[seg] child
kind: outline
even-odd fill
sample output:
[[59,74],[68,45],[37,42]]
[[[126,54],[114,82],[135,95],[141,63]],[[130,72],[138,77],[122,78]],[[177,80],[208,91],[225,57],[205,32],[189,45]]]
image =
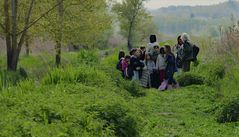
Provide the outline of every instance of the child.
[[158,56],[160,52],[160,49],[158,45],[155,45],[153,49],[153,53],[151,57],[151,62],[154,62],[152,63],[153,65],[153,69],[151,73],[150,72],[151,86],[152,87],[157,89],[159,86],[160,81],[159,77],[159,73],[156,68],[156,61]]
[[120,60],[125,57],[125,52],[121,50],[118,55],[118,60]]
[[175,79],[174,78],[174,74],[177,70],[176,65],[175,57],[171,50],[171,47],[169,45],[165,45],[166,59],[166,64],[167,62],[166,69],[166,77],[168,81],[168,88],[169,90],[172,89],[172,88],[177,86],[177,83]]
[[141,59],[139,59],[141,55],[140,52],[140,50],[138,49],[132,49],[130,53],[132,54],[130,61],[130,64],[133,70],[133,80],[138,80],[140,79],[139,75],[139,71],[144,67],[144,63],[139,60]]
[[166,68],[166,64],[167,66],[165,56],[165,51],[163,47],[161,48],[160,49],[160,53],[157,58],[156,64],[156,68],[159,73],[159,84],[161,84],[166,77],[165,78],[166,74],[165,70]]
[[156,63],[157,58],[160,53],[160,49],[158,45],[155,45],[153,48],[152,55],[151,56],[151,60],[152,60]]
[[122,61],[124,60],[125,52],[124,51],[120,51],[118,55],[118,62],[116,66],[117,69],[122,72],[122,76],[124,77],[124,71],[122,69]]
[[152,87],[153,85],[153,77],[154,71],[156,68],[155,62],[153,61],[149,55],[146,55],[146,59],[145,64],[146,64],[149,75],[149,77],[148,81],[149,79],[148,83],[149,87]]
[[145,56],[146,48],[142,46],[141,48],[140,46],[141,54],[140,60],[143,61],[145,60]]
[[124,59],[122,61],[122,69],[124,78],[126,78],[126,73],[128,72],[126,72],[129,65],[130,60],[130,56],[128,55],[126,55]]

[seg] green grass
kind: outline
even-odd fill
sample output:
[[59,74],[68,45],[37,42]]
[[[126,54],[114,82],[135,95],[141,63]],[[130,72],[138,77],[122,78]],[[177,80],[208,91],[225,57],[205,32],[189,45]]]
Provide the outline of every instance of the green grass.
[[[120,73],[114,68],[117,61],[117,55],[111,55],[101,60],[97,52],[83,51],[79,53],[63,53],[62,68],[55,68],[51,57],[45,55],[34,57],[22,57],[20,63],[28,73],[28,78],[17,81],[15,85],[9,84],[0,89],[0,137],[24,136],[25,137],[46,137],[50,136],[55,137],[108,137],[112,136],[123,137],[214,137],[239,137],[239,123],[235,122],[219,123],[217,120],[228,105],[238,95],[239,70],[235,67],[228,69],[221,67],[221,63],[202,63],[198,66],[193,68],[192,72],[182,78],[191,79],[199,78],[204,81],[198,85],[192,85],[189,83],[186,87],[176,90],[161,92],[156,90],[140,88],[136,82],[125,81],[121,78]],[[0,81],[9,81],[2,77]],[[41,63],[42,57],[45,61]],[[37,79],[35,75],[40,75]],[[209,84],[212,82],[217,84]]]

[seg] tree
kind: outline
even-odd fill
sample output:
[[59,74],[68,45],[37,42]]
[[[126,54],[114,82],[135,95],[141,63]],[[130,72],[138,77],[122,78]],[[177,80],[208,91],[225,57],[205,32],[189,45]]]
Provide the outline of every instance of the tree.
[[[65,0],[58,8],[55,12],[50,13],[52,14],[47,15],[43,21],[41,21],[42,32],[42,36],[48,38],[56,43],[56,65],[59,66],[61,61],[61,49],[63,45],[70,43],[74,45],[83,45],[87,47],[92,48],[96,47],[98,40],[103,33],[111,28],[111,17],[109,14],[106,0]],[[54,5],[54,1],[50,3],[45,3],[45,7],[49,6]]]
[[[45,37],[49,40],[55,41],[56,45],[56,63],[59,67],[61,60],[61,48],[64,44],[71,43],[75,44],[87,45],[87,47],[96,47],[101,35],[111,29],[111,17],[108,9],[107,0],[56,0],[52,1],[46,0],[5,0],[0,2],[0,6],[4,7],[3,11],[0,7],[0,35],[3,35],[6,40],[7,50],[7,62],[8,70],[16,70],[22,45],[23,45],[25,41],[27,52],[29,54],[29,44],[30,40],[34,37]],[[1,13],[5,14],[1,16]]]
[[61,4],[58,7],[58,14],[57,23],[59,27],[57,29],[56,46],[56,65],[59,66],[61,61],[61,49],[62,43],[63,31],[64,15],[64,4],[62,0],[56,0],[58,4],[59,3]]
[[147,14],[146,15],[145,13],[144,18],[143,17],[136,27],[134,37],[135,35],[134,39],[134,43],[136,43],[140,45],[143,43],[149,42],[148,41],[148,39],[151,34],[156,34],[158,33],[158,29],[154,22],[153,23],[152,17]]
[[[5,23],[3,26],[3,27],[5,34],[7,50],[7,69],[15,71],[17,68],[17,64],[19,59],[19,55],[26,35],[27,30],[25,29],[29,27],[30,19],[32,12],[35,0],[31,0],[29,4],[29,6],[26,13],[25,18],[23,30],[19,33],[18,30],[19,30],[18,25],[18,11],[19,5],[18,0],[12,0],[10,3],[10,0],[4,0],[4,13]],[[11,3],[11,7],[10,5]],[[11,12],[11,16],[10,14]]]
[[144,2],[147,0],[123,0],[122,3],[118,3],[114,5],[113,10],[118,16],[120,23],[121,30],[123,31],[124,36],[128,37],[127,38],[128,43],[127,45],[129,50],[132,49],[133,45],[133,40],[134,32],[136,27],[142,19],[146,16],[148,16],[148,12],[147,14],[145,7],[144,9]]
[[40,13],[34,13],[35,14],[39,15],[39,17],[34,20],[31,20],[32,14],[33,16],[33,10],[35,6],[36,9],[36,3],[38,2],[40,3],[45,0],[41,0],[39,1],[33,0],[20,0],[22,1],[16,0],[4,0],[3,3],[0,3],[4,8],[3,9],[3,19],[1,19],[0,25],[4,33],[5,41],[6,39],[7,55],[7,69],[12,71],[16,71],[17,69],[18,62],[21,49],[23,44],[24,44],[25,38],[29,29],[33,26],[40,20],[59,5],[59,3],[58,3],[48,10],[40,15],[38,14]]

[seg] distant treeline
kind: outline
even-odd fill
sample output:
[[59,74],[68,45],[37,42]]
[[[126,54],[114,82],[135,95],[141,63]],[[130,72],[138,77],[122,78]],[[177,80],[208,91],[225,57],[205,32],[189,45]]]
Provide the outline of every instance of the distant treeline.
[[219,32],[219,29],[218,29],[220,25],[227,25],[233,21],[238,19],[239,7],[239,2],[235,1],[227,1],[229,2],[221,3],[216,5],[206,6],[196,6],[192,7],[188,6],[176,6],[178,7],[172,6],[167,8],[163,8],[156,10],[151,11],[154,17],[155,24],[156,24],[160,32],[172,35],[172,34],[176,35],[178,31],[179,32],[188,32],[192,33],[196,35],[207,35],[218,36]]

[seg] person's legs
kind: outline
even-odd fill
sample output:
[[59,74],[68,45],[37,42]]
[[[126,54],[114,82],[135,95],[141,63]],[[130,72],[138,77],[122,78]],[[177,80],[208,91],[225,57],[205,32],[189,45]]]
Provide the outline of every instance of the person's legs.
[[148,81],[149,77],[149,75],[148,77],[149,73],[148,70],[143,70],[142,75],[141,79],[140,77],[141,85],[142,86],[146,88],[148,87],[148,83],[149,79]]
[[161,70],[159,71],[159,75],[160,85],[166,78],[166,74],[165,70]]
[[177,83],[175,79],[174,78],[174,72],[169,72],[167,73],[168,85],[168,90],[170,90],[174,88],[174,85],[178,84]]
[[171,86],[172,84],[172,88],[179,88],[179,84],[177,82],[174,77],[174,73],[172,73],[171,82],[169,83],[172,83]]
[[151,79],[151,87],[156,88],[160,87],[159,86],[159,79],[158,72],[155,71],[150,75]]
[[189,61],[185,61],[184,63],[183,61],[182,68],[184,72],[186,72],[190,71],[190,66],[191,62]]
[[138,71],[134,71],[134,75],[132,79],[133,80],[139,80],[139,72]]
[[159,71],[155,71],[155,88],[157,88],[157,90],[160,85],[161,84],[160,79]]

